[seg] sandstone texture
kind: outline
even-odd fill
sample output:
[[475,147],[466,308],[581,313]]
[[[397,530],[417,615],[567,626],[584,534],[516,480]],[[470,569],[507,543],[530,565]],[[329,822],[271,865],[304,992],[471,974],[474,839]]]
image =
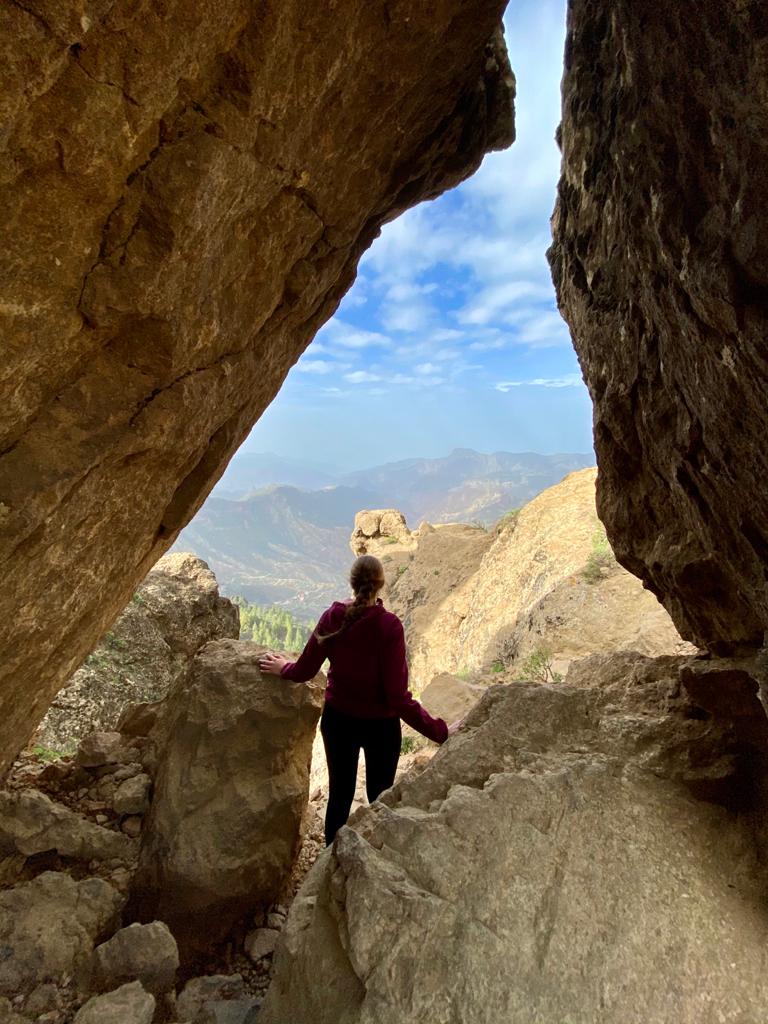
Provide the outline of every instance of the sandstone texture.
[[554,686],[523,683],[490,687],[462,730],[440,749],[421,774],[405,778],[340,833],[309,874],[292,907],[277,952],[275,975],[259,1020],[263,1024],[406,1024],[420,1022],[583,1024],[702,1024],[755,1020],[768,997],[764,948],[768,932],[761,863],[751,815],[730,800],[746,783],[744,759],[749,756],[729,721],[716,719],[694,705],[680,684],[680,674],[695,658],[648,658],[630,653],[600,658],[573,683]]
[[[571,662],[594,653],[630,649],[649,655],[693,652],[694,648],[683,642],[663,607],[637,580],[616,563],[595,510],[595,469],[586,469],[571,474],[518,511],[503,518],[491,530],[459,525],[431,527],[425,523],[404,542],[388,545],[376,533],[365,549],[383,560],[388,583],[386,597],[389,608],[402,618],[406,631],[413,688],[420,693],[438,673],[470,673],[488,680],[525,677],[542,658],[563,676]],[[359,543],[358,525],[351,544]]]
[[0,373],[4,402],[0,427],[0,552],[5,580],[0,607],[0,750],[6,763],[38,724],[54,696],[115,619],[139,582],[193,514],[320,325],[331,316],[355,276],[357,262],[385,221],[422,199],[432,198],[471,174],[487,151],[512,142],[514,84],[502,38],[502,0],[440,0],[418,8],[384,1],[254,6],[249,0],[194,5],[175,0],[159,7],[67,1],[60,4],[4,6],[3,36],[8,42],[2,105],[0,184],[6,231],[2,255],[4,357]]
[[57,751],[69,750],[93,730],[109,731],[114,729],[123,711],[134,703],[160,700],[189,665],[196,652],[210,640],[239,637],[239,617],[237,608],[227,599],[220,596],[215,576],[202,560],[189,553],[165,555],[146,577],[111,630],[55,698],[36,735],[36,743]]
[[569,5],[561,137],[563,161],[550,258],[561,311],[569,324],[594,405],[599,511],[619,561],[657,593],[684,638],[722,653],[741,644],[761,645],[768,618],[765,566],[768,559],[768,509],[763,490],[768,470],[766,384],[766,294],[768,267],[764,243],[768,185],[764,172],[768,127],[764,98],[768,79],[768,14],[763,3],[686,2],[651,6],[626,0],[574,0]]
[[165,920],[181,946],[182,960],[224,938],[233,924],[259,905],[271,904],[287,880],[299,846],[301,821],[307,805],[312,741],[322,702],[324,679],[320,676],[310,684],[295,684],[260,673],[256,660],[264,648],[246,641],[223,640],[206,645],[166,699],[153,735],[159,749],[152,806],[143,832],[138,872],[134,884],[132,909],[142,920]]
[[88,960],[95,944],[114,929],[124,901],[116,890],[101,879],[87,878],[78,883],[63,873],[46,872],[30,882],[0,893],[0,948],[4,951],[0,963],[0,995],[16,996],[30,992],[42,983],[60,980],[77,972]]
[[77,1013],[74,1024],[139,1024],[151,1024],[154,1018],[155,1000],[151,994],[147,993],[139,982],[131,982],[109,993],[91,998]]
[[95,991],[105,992],[130,981],[138,980],[146,990],[159,996],[174,988],[179,961],[178,949],[175,941],[167,926],[162,922],[156,921],[145,925],[133,924],[116,932],[108,941],[98,946],[94,951],[90,967],[89,987]]
[[88,862],[92,860],[115,860],[125,863],[135,860],[136,846],[125,836],[91,822],[39,792],[31,789],[16,793],[0,792],[0,858],[15,852],[26,857],[53,851],[66,858]]

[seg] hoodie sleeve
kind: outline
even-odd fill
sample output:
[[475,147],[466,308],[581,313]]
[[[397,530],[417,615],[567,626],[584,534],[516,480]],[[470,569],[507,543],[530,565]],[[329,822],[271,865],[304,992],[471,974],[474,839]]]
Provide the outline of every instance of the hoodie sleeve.
[[286,664],[280,674],[282,678],[295,682],[306,682],[312,679],[319,671],[327,656],[327,649],[317,640],[316,633],[323,633],[327,627],[328,610],[322,615],[297,661]]
[[421,734],[438,743],[442,743],[447,739],[448,731],[447,725],[443,719],[432,717],[412,695],[408,688],[408,671],[404,633],[402,624],[397,618],[390,634],[386,639],[383,658],[383,677],[387,703],[392,712],[398,714],[401,719]]

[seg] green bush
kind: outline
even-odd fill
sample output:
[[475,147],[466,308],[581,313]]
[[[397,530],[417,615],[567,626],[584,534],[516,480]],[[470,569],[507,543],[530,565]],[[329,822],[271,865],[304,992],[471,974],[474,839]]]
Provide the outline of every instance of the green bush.
[[410,736],[403,736],[401,742],[401,746],[400,751],[403,756],[413,752],[415,749],[415,739]]
[[500,673],[504,671],[505,666],[501,660],[497,660],[492,663],[491,668],[491,672],[496,673]]
[[598,582],[603,576],[602,570],[615,564],[615,557],[610,546],[604,529],[601,524],[592,537],[592,550],[582,571],[581,576],[588,583],[593,584]]
[[547,647],[541,647],[535,649],[521,665],[519,671],[519,679],[525,681],[552,682],[563,682],[562,674],[553,670],[552,663],[553,652]]

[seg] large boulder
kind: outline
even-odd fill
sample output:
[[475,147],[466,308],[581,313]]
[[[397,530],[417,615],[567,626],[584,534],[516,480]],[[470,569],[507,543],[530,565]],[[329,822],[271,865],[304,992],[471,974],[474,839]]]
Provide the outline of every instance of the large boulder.
[[153,802],[143,833],[138,872],[134,883],[132,912],[145,920],[157,918],[168,923],[181,948],[183,959],[218,942],[236,922],[259,905],[273,903],[287,879],[300,841],[300,826],[307,802],[312,741],[322,702],[324,680],[320,676],[309,684],[295,684],[260,672],[256,661],[263,648],[251,642],[227,640],[210,643],[198,654],[187,675],[176,684],[160,714],[154,737],[159,749]]
[[32,881],[0,893],[0,995],[16,996],[30,992],[42,983],[59,981],[80,971],[90,958],[94,946],[114,930],[124,901],[117,891],[102,879],[90,878],[77,882],[64,873],[46,872]]
[[220,595],[216,578],[205,562],[190,553],[165,555],[151,571],[133,596],[112,629],[57,695],[40,726],[36,739],[39,744],[54,750],[68,750],[93,730],[106,733],[114,729],[125,709],[137,703],[154,701],[164,696],[178,677],[184,673],[197,651],[211,640],[239,637],[239,614],[235,604]]
[[105,992],[131,981],[139,981],[146,990],[157,996],[167,993],[174,988],[179,959],[177,944],[168,928],[163,922],[156,921],[143,925],[135,923],[118,931],[107,941],[96,947],[93,953],[89,974],[89,987],[92,991]]
[[561,134],[563,155],[551,261],[562,313],[568,322],[594,405],[595,443],[599,467],[598,507],[618,559],[661,599],[684,638],[717,650],[740,644],[761,645],[768,620],[765,567],[768,556],[768,507],[763,492],[768,469],[766,384],[768,380],[766,355],[768,260],[763,242],[768,224],[768,179],[763,171],[768,153],[764,97],[768,79],[768,16],[762,3],[679,2],[649,5],[631,0],[572,0],[569,7]]
[[7,41],[0,146],[0,179],[6,232],[1,266],[4,351],[0,379],[4,401],[0,414],[0,546],[4,582],[0,603],[0,766],[25,742],[57,692],[109,627],[140,581],[190,519],[303,350],[354,280],[357,263],[385,221],[422,199],[431,198],[473,173],[487,150],[507,146],[513,137],[513,82],[500,31],[504,0],[438,0],[428,5],[393,6],[390,0],[309,5],[293,0],[266,6],[240,0],[195,5],[173,0],[160,7],[64,2],[42,8],[5,4],[2,37]]
[[95,996],[88,1000],[75,1016],[74,1024],[130,1024],[152,1024],[155,1012],[155,999],[151,994],[147,993],[139,982],[132,982],[104,995]]
[[420,775],[403,778],[382,800],[359,813],[316,864],[294,902],[277,951],[275,975],[259,1020],[265,1024],[412,1024],[427,1020],[485,1024],[489,1021],[591,1024],[665,1024],[672,1019],[708,1024],[723,1020],[751,1020],[768,995],[763,955],[768,934],[762,894],[762,872],[749,816],[727,800],[744,782],[740,745],[731,726],[695,707],[680,686],[679,673],[692,659],[649,659],[630,654],[619,656],[619,669],[604,657],[578,685],[515,684],[491,687],[457,736],[444,745]]

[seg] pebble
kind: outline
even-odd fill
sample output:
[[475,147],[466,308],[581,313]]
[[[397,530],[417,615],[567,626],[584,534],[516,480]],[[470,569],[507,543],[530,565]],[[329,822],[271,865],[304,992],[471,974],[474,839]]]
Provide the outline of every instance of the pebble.
[[142,818],[136,815],[132,815],[124,819],[121,825],[121,830],[127,835],[132,838],[136,838],[141,834],[142,828]]

